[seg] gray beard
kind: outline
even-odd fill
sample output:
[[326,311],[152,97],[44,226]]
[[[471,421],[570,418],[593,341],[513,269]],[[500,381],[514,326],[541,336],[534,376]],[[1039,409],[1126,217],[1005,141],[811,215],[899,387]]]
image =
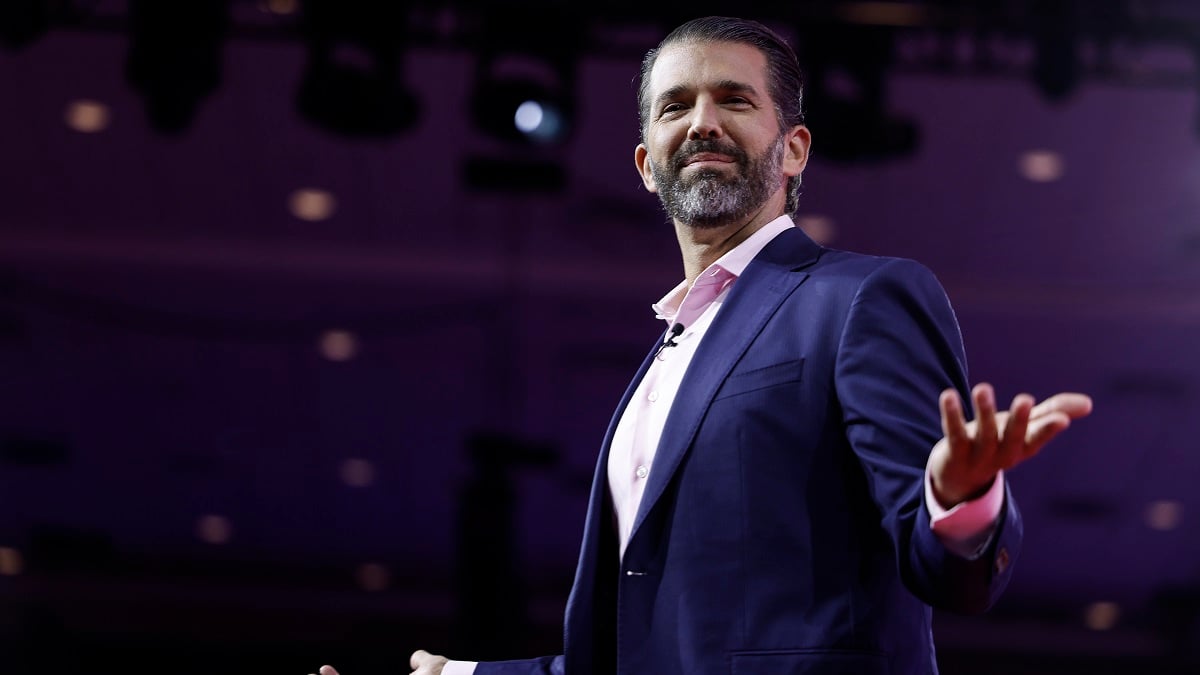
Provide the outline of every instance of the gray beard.
[[[650,167],[664,211],[672,219],[695,228],[717,228],[739,221],[761,207],[783,181],[781,171],[783,138],[782,134],[761,156],[751,159],[746,152],[734,146],[724,146],[714,141],[697,141],[684,143],[671,158],[670,167],[664,168],[651,162]],[[734,157],[740,170],[733,175],[727,176],[718,171],[702,170],[685,179],[681,174],[686,159],[699,152],[717,152]]]

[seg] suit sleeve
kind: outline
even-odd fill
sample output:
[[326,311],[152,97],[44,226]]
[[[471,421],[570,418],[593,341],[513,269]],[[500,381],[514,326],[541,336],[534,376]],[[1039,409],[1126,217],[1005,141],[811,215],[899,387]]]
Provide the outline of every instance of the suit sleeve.
[[893,259],[882,264],[863,279],[848,311],[838,347],[834,382],[849,443],[864,468],[870,494],[881,514],[882,524],[893,543],[899,572],[909,590],[930,605],[944,610],[972,613],[988,610],[1006,587],[1021,540],[1020,517],[1007,485],[996,531],[982,555],[968,559],[948,550],[931,529],[929,512],[924,497],[924,471],[932,447],[942,436],[937,400],[941,391],[952,386],[969,402],[966,358],[959,326],[944,289],[928,269],[911,260]]

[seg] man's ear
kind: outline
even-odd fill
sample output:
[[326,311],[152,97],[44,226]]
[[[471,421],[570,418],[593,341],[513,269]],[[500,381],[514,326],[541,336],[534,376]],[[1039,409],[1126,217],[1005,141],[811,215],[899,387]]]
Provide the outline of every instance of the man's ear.
[[790,130],[785,147],[782,168],[783,173],[789,177],[801,174],[806,166],[811,145],[811,134],[805,125],[796,125]]
[[657,187],[653,177],[651,162],[647,149],[644,144],[639,144],[635,149],[635,164],[638,171],[648,192],[653,193],[657,193]]

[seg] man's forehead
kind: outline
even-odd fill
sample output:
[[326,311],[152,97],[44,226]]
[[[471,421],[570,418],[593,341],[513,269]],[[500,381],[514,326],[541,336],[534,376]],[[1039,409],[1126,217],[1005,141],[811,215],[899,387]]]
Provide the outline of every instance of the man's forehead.
[[688,88],[732,82],[739,82],[761,90],[765,89],[767,59],[758,48],[743,43],[718,41],[689,41],[668,45],[661,50],[650,75],[652,92],[658,93],[668,89],[682,86]]

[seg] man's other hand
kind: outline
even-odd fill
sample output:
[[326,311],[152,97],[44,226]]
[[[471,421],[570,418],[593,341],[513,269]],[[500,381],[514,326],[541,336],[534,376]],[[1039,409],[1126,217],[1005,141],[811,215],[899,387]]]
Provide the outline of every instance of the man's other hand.
[[441,675],[444,667],[449,660],[442,656],[432,654],[424,650],[417,650],[410,656],[410,666],[414,669],[412,675]]
[[[413,670],[412,675],[441,675],[444,667],[448,661],[445,657],[431,654],[424,650],[417,650],[410,656],[410,666]],[[325,665],[319,669],[320,675],[340,675],[333,666]]]
[[1035,404],[1034,397],[1024,393],[1016,395],[1007,411],[997,412],[994,390],[990,384],[982,383],[975,386],[971,393],[975,417],[970,423],[965,420],[962,400],[954,389],[943,390],[939,400],[944,437],[933,447],[928,465],[934,495],[944,508],[950,508],[962,502],[981,496],[991,485],[999,471],[1010,469],[1038,453],[1044,445],[1068,427],[1072,420],[1091,414],[1092,398],[1080,393],[1059,393]]

